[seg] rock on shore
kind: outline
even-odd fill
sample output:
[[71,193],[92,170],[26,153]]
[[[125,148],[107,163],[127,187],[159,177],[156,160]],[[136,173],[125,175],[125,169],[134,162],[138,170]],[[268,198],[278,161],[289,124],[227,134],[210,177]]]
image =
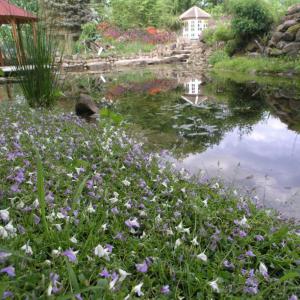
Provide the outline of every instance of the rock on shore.
[[267,54],[271,56],[278,56],[283,55],[296,56],[300,54],[300,4],[297,4],[290,7],[287,12],[280,25],[276,29],[273,34],[271,39],[269,42],[267,50]]

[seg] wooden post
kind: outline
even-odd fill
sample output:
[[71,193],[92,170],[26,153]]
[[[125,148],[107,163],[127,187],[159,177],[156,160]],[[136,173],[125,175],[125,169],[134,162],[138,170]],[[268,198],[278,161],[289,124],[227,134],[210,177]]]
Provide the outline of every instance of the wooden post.
[[22,37],[21,29],[21,25],[19,24],[17,24],[17,30],[19,43],[20,49],[20,54],[23,62],[24,60],[25,62],[25,58],[24,47]]
[[0,48],[0,66],[3,66],[4,65],[4,61],[3,56]]
[[13,18],[11,21],[12,31],[13,37],[16,45],[16,49],[17,59],[20,65],[22,63],[21,50],[19,40],[17,29],[16,21]]

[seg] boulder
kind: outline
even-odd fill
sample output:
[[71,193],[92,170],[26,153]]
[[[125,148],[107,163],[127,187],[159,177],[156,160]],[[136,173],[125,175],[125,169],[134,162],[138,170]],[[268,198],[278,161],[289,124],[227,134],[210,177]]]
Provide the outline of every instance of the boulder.
[[294,43],[290,43],[286,45],[283,49],[283,53],[286,54],[291,55],[295,55],[299,54],[300,50],[300,42],[292,42]]
[[294,40],[295,34],[287,31],[287,32],[284,33],[281,39],[282,41],[291,42]]
[[281,49],[283,49],[286,45],[287,47],[287,42],[283,41],[280,41],[280,42],[276,44],[276,48]]
[[300,42],[300,28],[296,35],[295,40],[296,42]]
[[271,43],[276,44],[281,40],[283,35],[284,35],[284,33],[277,31],[275,32],[274,32],[272,36]]
[[90,95],[84,94],[80,94],[79,100],[77,102],[75,108],[76,115],[84,117],[89,117],[99,112],[99,110],[95,103]]
[[246,47],[246,51],[250,52],[254,52],[258,50],[259,50],[259,48],[257,44],[253,41],[251,43],[250,41]]
[[275,48],[273,48],[268,52],[268,56],[269,55],[274,57],[279,56],[283,54],[283,51]]
[[287,31],[289,33],[296,34],[299,29],[300,31],[300,22],[295,25],[290,27]]
[[295,19],[293,20],[297,20],[299,23],[300,17],[300,12],[292,15],[286,15],[283,20],[285,21]]
[[291,27],[297,24],[297,21],[292,19],[292,20],[285,21],[285,22],[277,27],[276,31],[284,32],[290,28]]
[[300,13],[300,3],[295,5],[294,5],[288,8],[287,13],[287,15],[292,15],[298,13]]

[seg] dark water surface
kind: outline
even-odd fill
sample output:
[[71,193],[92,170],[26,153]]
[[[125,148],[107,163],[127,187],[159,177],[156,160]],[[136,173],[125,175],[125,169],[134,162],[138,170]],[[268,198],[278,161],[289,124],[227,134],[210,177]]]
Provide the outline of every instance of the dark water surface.
[[78,93],[77,86],[89,93],[100,103],[109,103],[111,109],[120,114],[131,124],[133,129],[146,143],[151,150],[170,150],[172,154],[171,158],[177,165],[206,178],[217,178],[233,187],[258,198],[265,206],[277,209],[291,217],[300,218],[300,79],[279,80],[268,78],[243,78],[231,75],[206,76],[200,72],[179,68],[156,68],[140,69],[108,74],[89,74],[72,75],[65,88],[70,95]]

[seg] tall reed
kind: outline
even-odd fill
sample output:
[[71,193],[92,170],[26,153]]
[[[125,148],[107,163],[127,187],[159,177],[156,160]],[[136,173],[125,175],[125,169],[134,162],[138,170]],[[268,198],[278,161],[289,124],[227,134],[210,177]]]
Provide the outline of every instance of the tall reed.
[[36,25],[36,34],[34,35],[31,27],[26,24],[20,32],[22,44],[21,42],[21,57],[18,58],[17,51],[15,47],[9,49],[13,49],[11,57],[13,62],[16,67],[16,75],[20,80],[21,87],[24,95],[28,103],[31,107],[50,107],[54,105],[59,95],[59,69],[55,64],[55,59],[59,49],[59,45],[51,30],[51,26],[47,26],[46,23],[40,21]]

